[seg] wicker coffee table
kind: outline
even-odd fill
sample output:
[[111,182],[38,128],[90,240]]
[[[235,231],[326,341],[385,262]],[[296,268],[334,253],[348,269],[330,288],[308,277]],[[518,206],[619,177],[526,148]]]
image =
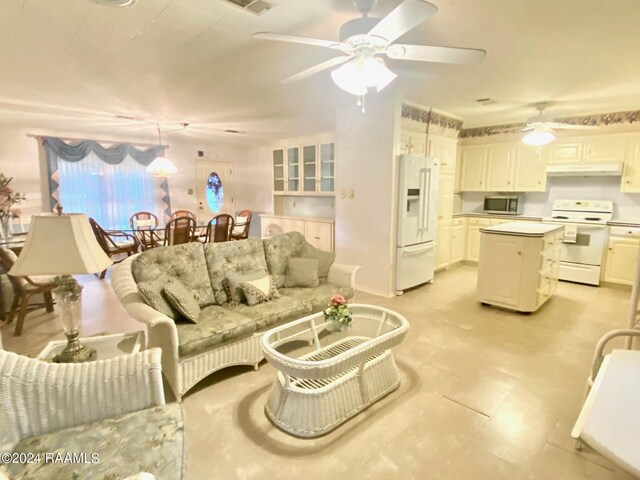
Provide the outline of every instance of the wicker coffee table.
[[[398,387],[400,383],[399,373],[391,352],[390,348],[402,342],[409,328],[407,320],[399,314],[385,308],[369,305],[355,304],[350,306],[353,316],[352,326],[342,332],[330,332],[331,322],[326,321],[322,312],[314,314],[267,331],[260,340],[267,360],[280,371],[271,389],[265,409],[267,415],[273,423],[283,430],[299,437],[316,437],[327,433]],[[305,341],[309,348],[299,356],[291,356],[287,351],[301,341]]]

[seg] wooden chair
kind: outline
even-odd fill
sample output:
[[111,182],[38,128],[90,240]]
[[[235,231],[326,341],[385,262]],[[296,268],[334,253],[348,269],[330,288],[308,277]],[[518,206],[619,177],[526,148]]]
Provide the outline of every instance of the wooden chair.
[[[52,291],[55,287],[54,276],[35,276],[31,277],[23,276],[15,276],[7,275],[13,289],[13,301],[7,319],[7,324],[12,323],[15,315],[19,308],[18,318],[15,329],[15,336],[21,336],[25,316],[30,312],[41,308],[45,308],[47,312],[53,312],[54,306],[52,295]],[[0,246],[0,265],[5,273],[9,271],[15,262],[17,258],[16,254],[10,250]],[[35,295],[42,295],[45,300],[42,302],[30,303],[31,298]]]
[[151,212],[141,211],[134,214],[130,217],[130,227],[141,244],[142,250],[146,250],[161,245],[162,243],[162,237],[156,230],[159,223],[157,216]]
[[208,222],[207,229],[206,242],[225,242],[230,240],[230,233],[233,229],[234,225],[234,220],[232,216],[227,214],[219,214]]
[[[89,218],[89,222],[92,228],[94,234],[103,251],[111,258],[118,255],[126,254],[127,257],[137,253],[140,243],[136,236],[122,231],[105,231],[93,218]],[[100,279],[104,279],[107,269],[100,273]],[[113,262],[117,263],[125,258]]]
[[195,235],[196,223],[195,219],[185,216],[181,217],[178,217],[170,221],[165,228],[164,245],[175,245],[187,243],[193,241]]
[[236,240],[247,239],[249,235],[250,224],[252,216],[252,212],[249,210],[242,210],[236,218],[236,220],[230,234],[230,240]]
[[177,210],[171,214],[170,220],[173,220],[177,218],[183,217],[187,217],[191,218],[195,220],[196,218],[195,214],[187,210]]

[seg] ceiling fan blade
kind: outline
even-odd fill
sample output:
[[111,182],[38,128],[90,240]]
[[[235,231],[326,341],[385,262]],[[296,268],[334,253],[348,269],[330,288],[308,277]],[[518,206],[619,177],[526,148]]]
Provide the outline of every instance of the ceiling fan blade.
[[300,72],[281,81],[280,83],[287,84],[295,82],[320,72],[327,69],[341,64],[351,59],[353,57],[345,55],[346,56],[338,56],[309,68]]
[[549,122],[544,124],[551,128],[555,129],[578,130],[594,130],[599,128],[597,126],[585,125],[577,125],[565,123],[555,122]]
[[352,47],[344,43],[337,41],[332,41],[298,36],[279,34],[264,32],[259,32],[254,34],[253,33],[253,38],[257,39],[302,44],[324,47],[339,50],[351,50]]
[[475,49],[448,47],[413,45],[394,44],[387,49],[386,54],[389,58],[397,59],[457,64],[471,64],[479,62],[484,59],[486,55],[486,51],[479,49]]
[[438,8],[434,5],[423,0],[406,0],[397,7],[386,16],[374,27],[368,33],[369,36],[376,36],[384,39],[390,43],[438,12]]

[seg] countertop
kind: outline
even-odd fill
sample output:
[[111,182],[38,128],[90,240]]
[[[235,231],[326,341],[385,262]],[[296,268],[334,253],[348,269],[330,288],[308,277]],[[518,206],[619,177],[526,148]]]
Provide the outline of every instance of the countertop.
[[[507,215],[489,214],[470,212],[462,213],[464,212],[454,213],[453,218],[460,217],[468,217],[489,218],[502,219],[519,220],[540,221],[544,221],[542,217],[535,217],[523,215]],[[607,222],[607,226],[619,226],[640,227],[640,219],[614,219]]]
[[295,220],[304,221],[312,221],[319,222],[334,223],[336,219],[324,217],[299,216],[286,215],[267,213],[260,213],[260,218],[267,217],[273,217],[278,218]]
[[554,232],[563,230],[564,226],[555,224],[533,223],[522,223],[510,222],[492,226],[484,227],[479,230],[486,233],[533,237],[541,237]]

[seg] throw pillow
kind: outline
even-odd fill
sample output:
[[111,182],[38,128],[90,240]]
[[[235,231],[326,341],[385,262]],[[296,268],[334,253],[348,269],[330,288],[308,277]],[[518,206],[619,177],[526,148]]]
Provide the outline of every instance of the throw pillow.
[[173,279],[168,283],[166,284],[163,291],[169,303],[185,318],[194,323],[197,323],[201,310],[198,301],[194,292],[177,279]]
[[163,290],[165,286],[172,279],[166,275],[161,275],[153,279],[143,282],[137,283],[138,290],[148,305],[159,312],[164,314],[175,321],[179,316],[179,312],[173,308],[171,304],[167,300]]
[[319,284],[319,275],[318,277],[319,262],[317,259],[313,259],[296,257],[290,257],[287,262],[286,277],[285,275],[284,285],[286,288],[297,287],[317,287]]
[[225,280],[228,300],[232,303],[241,303],[244,298],[244,295],[241,286],[242,282],[257,280],[264,277],[268,273],[264,268],[247,272],[238,272],[234,270],[230,270],[226,273]]
[[253,306],[280,297],[271,275],[267,275],[259,279],[241,283],[241,288],[249,306]]
[[325,251],[317,248],[310,244],[305,242],[298,257],[318,259],[319,263],[318,270],[318,275],[320,278],[324,278],[328,276],[329,270],[331,265],[335,260],[335,253]]

